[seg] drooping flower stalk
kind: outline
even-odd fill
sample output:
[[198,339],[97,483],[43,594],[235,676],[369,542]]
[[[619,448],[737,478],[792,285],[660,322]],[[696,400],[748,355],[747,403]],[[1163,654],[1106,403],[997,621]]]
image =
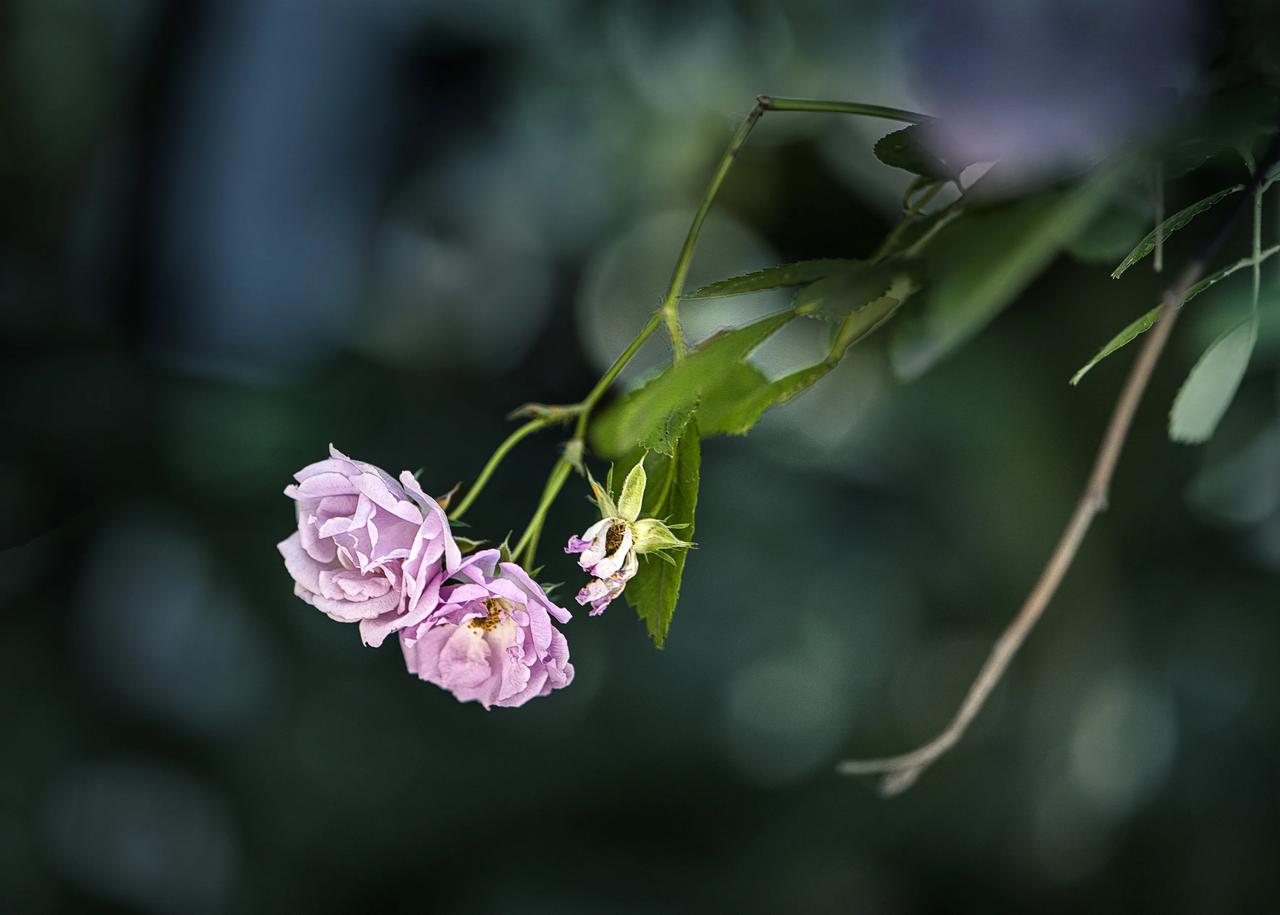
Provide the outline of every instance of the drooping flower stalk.
[[[918,122],[929,119],[911,112],[856,103],[760,98],[729,141],[713,173],[686,236],[661,305],[580,403],[562,407],[531,407],[531,418],[500,443],[451,515],[444,512],[448,499],[432,500],[407,470],[396,480],[376,466],[352,460],[331,447],[330,458],[304,468],[284,492],[297,503],[297,531],[278,545],[299,597],[337,620],[359,623],[363,642],[375,647],[397,632],[410,671],[447,689],[462,701],[478,700],[485,706],[516,706],[572,682],[566,639],[550,623],[570,621],[569,612],[551,602],[518,561],[532,566],[545,517],[573,469],[586,473],[582,458],[591,411],[657,327],[666,325],[677,362],[686,354],[677,309],[706,216],[743,143],[765,110],[835,112]],[[464,556],[449,526],[470,508],[505,457],[528,435],[576,417],[573,435],[551,471],[534,515],[518,540],[511,563],[496,549]],[[591,481],[602,518],[566,548],[593,577],[576,598],[598,616],[637,572],[639,555],[689,548],[660,518],[640,518],[646,480],[642,460],[630,471],[617,504],[609,493]]]

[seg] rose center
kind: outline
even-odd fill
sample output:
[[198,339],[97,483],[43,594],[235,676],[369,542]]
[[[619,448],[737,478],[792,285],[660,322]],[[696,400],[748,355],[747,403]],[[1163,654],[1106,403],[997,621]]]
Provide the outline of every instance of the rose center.
[[505,601],[495,598],[488,598],[483,602],[486,609],[486,616],[473,618],[469,623],[472,628],[490,632],[501,623],[503,612],[507,607]]
[[605,544],[606,554],[612,554],[620,547],[623,542],[626,529],[626,524],[622,522],[618,522],[611,526],[607,532]]

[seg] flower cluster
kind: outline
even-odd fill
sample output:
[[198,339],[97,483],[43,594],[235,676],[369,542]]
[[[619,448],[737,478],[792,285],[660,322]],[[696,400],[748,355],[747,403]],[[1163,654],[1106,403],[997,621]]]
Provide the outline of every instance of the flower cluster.
[[667,550],[687,548],[693,545],[677,538],[666,524],[655,518],[640,518],[647,481],[642,459],[628,473],[616,504],[607,489],[591,481],[592,490],[602,517],[582,534],[569,539],[565,552],[579,555],[579,566],[593,577],[575,596],[579,605],[591,605],[590,616],[598,616],[620,595],[639,569],[638,556],[651,553],[665,560]]
[[489,549],[463,557],[442,506],[424,492],[412,474],[405,470],[397,480],[376,466],[350,459],[331,446],[329,459],[301,469],[284,493],[296,502],[297,530],[277,546],[295,583],[295,594],[337,621],[358,623],[363,642],[374,647],[398,633],[409,671],[452,692],[460,701],[476,700],[485,706],[516,706],[570,683],[574,672],[565,638],[550,622],[568,623],[571,614],[555,604],[518,564],[502,561],[498,550]]

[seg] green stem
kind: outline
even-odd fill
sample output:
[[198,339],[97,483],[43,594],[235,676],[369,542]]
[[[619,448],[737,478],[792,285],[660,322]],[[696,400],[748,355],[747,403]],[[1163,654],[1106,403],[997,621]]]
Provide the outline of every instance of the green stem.
[[717,193],[746,139],[765,110],[763,100],[758,100],[731,138],[718,163],[695,214],[678,257],[669,286],[659,310],[672,341],[675,361],[683,358],[685,348],[678,316],[678,304],[702,228]]
[[704,222],[718,191],[752,129],[765,111],[835,113],[867,116],[913,123],[923,123],[933,119],[929,116],[907,110],[854,102],[772,97],[762,95],[731,138],[711,178],[684,241],[666,294],[659,309],[582,402],[575,433],[577,440],[584,437],[592,410],[599,399],[642,345],[660,324],[665,324],[671,337],[676,359],[683,357],[684,343],[680,330],[678,304]]
[[595,405],[644,343],[661,324],[661,316],[659,312],[654,312],[639,333],[599,380],[581,403],[575,428],[574,438],[580,440],[584,438],[590,414]]
[[483,489],[498,466],[508,453],[524,438],[555,421],[547,416],[531,420],[518,428],[501,443],[491,456],[462,501],[449,515],[450,521],[457,521],[473,503]]
[[908,208],[898,223],[886,237],[871,258],[871,263],[877,263],[885,258],[897,244],[901,236],[923,209],[939,192],[945,186],[945,182],[936,182]]
[[777,111],[839,113],[872,117],[917,124],[925,123],[934,120],[930,116],[904,109],[854,102],[760,96],[758,101],[765,111]]
[[1260,182],[1254,190],[1252,235],[1252,312],[1256,319],[1258,312],[1261,286],[1262,218],[1262,205],[1264,189],[1264,185]]
[[909,258],[916,255],[945,227],[964,213],[961,200],[956,200],[947,209],[940,211],[936,220],[921,236],[905,250],[904,255]]
[[572,464],[563,456],[554,466],[548,479],[538,506],[528,525],[515,546],[511,549],[512,556],[518,560],[525,548],[530,547],[526,562],[532,566],[535,541],[547,513],[572,469]]
[[[906,110],[862,103],[758,96],[757,102],[732,136],[721,157],[700,202],[681,249],[666,293],[659,308],[581,402],[573,438],[566,447],[582,447],[592,411],[599,400],[646,341],[660,326],[665,325],[672,341],[674,360],[683,359],[685,347],[679,323],[678,306],[697,243],[710,208],[739,151],[764,111],[783,111],[850,114],[921,124],[933,120],[928,116]],[[567,479],[573,463],[561,457],[551,472],[538,507],[513,551],[515,558],[527,551],[526,563],[532,564],[537,541],[547,511]],[[459,512],[470,503],[464,502]]]

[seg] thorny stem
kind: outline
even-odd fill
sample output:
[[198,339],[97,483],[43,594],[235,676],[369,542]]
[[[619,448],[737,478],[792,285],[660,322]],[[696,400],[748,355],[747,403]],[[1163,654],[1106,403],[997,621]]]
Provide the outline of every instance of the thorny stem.
[[[1238,207],[1223,223],[1202,255],[1188,264],[1162,298],[1160,312],[1152,331],[1147,335],[1114,408],[1085,487],[1069,520],[1041,575],[1021,608],[1000,636],[949,725],[933,739],[907,754],[875,759],[846,760],[838,765],[837,772],[847,775],[881,774],[881,792],[888,797],[909,789],[921,774],[959,741],[982,708],[1011,661],[1053,597],[1077,553],[1094,517],[1106,508],[1112,477],[1137,409],[1158,360],[1168,340],[1188,291],[1203,273],[1204,266],[1222,246],[1242,209]],[[1255,171],[1250,190],[1262,189],[1265,169],[1280,156],[1280,139],[1276,140],[1263,168]]]

